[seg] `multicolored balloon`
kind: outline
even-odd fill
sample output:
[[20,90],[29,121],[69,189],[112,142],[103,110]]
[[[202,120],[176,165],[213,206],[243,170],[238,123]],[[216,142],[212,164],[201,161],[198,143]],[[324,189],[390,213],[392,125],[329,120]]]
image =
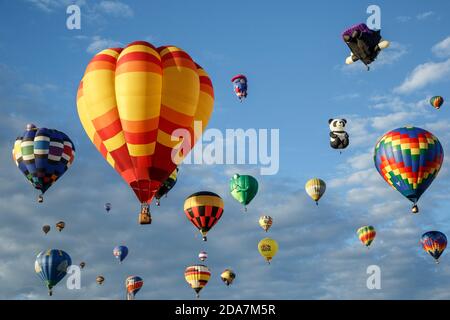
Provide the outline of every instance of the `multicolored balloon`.
[[[145,41],[136,41],[123,48],[112,48],[101,51],[90,62],[80,83],[77,95],[77,107],[80,120],[88,136],[104,158],[121,176],[133,191],[140,202],[142,214],[148,206],[164,182],[188,154],[207,126],[214,105],[214,93],[212,83],[206,72],[183,50],[174,46],[163,46],[158,48]],[[178,129],[187,129],[190,133],[190,139],[181,139],[172,134]],[[141,224],[149,224],[152,220],[140,218]],[[201,126],[194,131],[194,124],[201,122]],[[150,213],[146,209],[144,214],[150,217]]]
[[184,275],[185,275],[185,279],[187,282],[196,293],[196,297],[199,298],[199,294],[201,290],[205,287],[209,280],[211,276],[211,273],[208,267],[204,265],[194,265],[186,268]]
[[264,257],[268,264],[270,264],[270,262],[276,254],[278,251],[278,243],[274,240],[270,238],[264,238],[259,242],[258,247],[259,253]]
[[372,226],[363,226],[357,230],[357,234],[361,242],[368,248],[370,248],[369,247],[373,241],[376,235],[376,232],[374,227]]
[[17,138],[12,151],[13,159],[19,169],[25,176],[35,189],[40,190],[41,193],[38,198],[38,202],[43,202],[43,195],[68,169],[73,163],[75,156],[75,147],[69,137],[64,133],[54,129],[38,128],[32,124],[28,124],[26,130],[23,135]]
[[123,263],[122,262],[126,257],[128,254],[128,248],[125,246],[116,246],[113,250],[113,254],[119,261],[119,263]]
[[234,91],[237,97],[239,98],[240,102],[247,97],[247,79],[245,75],[239,74],[238,74],[231,79],[231,83],[232,81],[234,87]]
[[127,300],[134,300],[134,298],[137,292],[139,292],[142,287],[144,282],[142,278],[138,276],[130,276],[126,279],[125,284],[125,285],[127,292]]
[[156,205],[159,206],[160,204],[160,200],[163,196],[167,196],[168,192],[174,187],[177,181],[178,172],[179,168],[176,168],[171,174],[163,183],[157,192],[155,196],[156,200]]
[[208,257],[208,256],[207,252],[203,251],[202,251],[198,254],[198,258],[202,261],[205,261]]
[[415,127],[403,127],[391,131],[385,134],[378,142],[375,147],[374,158],[375,167],[387,183],[396,190],[413,203],[412,213],[418,212],[417,202],[436,177],[442,165],[444,157],[443,149],[438,139],[431,133],[423,129]]
[[259,217],[259,224],[263,229],[266,233],[272,225],[273,221],[272,217],[266,215]]
[[306,193],[316,202],[316,205],[318,205],[318,202],[325,192],[326,190],[326,183],[322,180],[318,178],[314,178],[309,180],[308,180],[305,186]]
[[223,213],[224,207],[224,203],[221,197],[213,192],[205,191],[201,191],[191,195],[185,200],[184,209],[186,216],[194,226],[198,228],[203,237],[203,241],[207,241],[207,233],[220,219]]
[[234,270],[229,269],[225,269],[222,273],[221,275],[221,279],[228,287],[233,282],[236,277],[236,274],[232,271]]
[[436,109],[441,109],[439,108],[443,105],[444,101],[443,97],[439,96],[433,96],[430,100],[430,104]]
[[423,234],[421,238],[421,243],[424,250],[428,253],[435,259],[436,263],[439,263],[439,257],[441,256],[447,245],[447,238],[444,233],[437,231],[430,231]]
[[35,263],[35,271],[44,282],[47,287],[49,291],[49,295],[52,296],[52,288],[58,284],[65,276],[68,268],[72,263],[71,257],[67,253],[62,250],[54,249],[48,249],[50,250],[43,251],[38,254]]
[[249,175],[243,175],[235,174],[230,180],[229,186],[231,195],[239,202],[244,206],[244,210],[247,211],[247,206],[253,199],[256,195],[258,190],[258,184],[257,180],[253,177]]

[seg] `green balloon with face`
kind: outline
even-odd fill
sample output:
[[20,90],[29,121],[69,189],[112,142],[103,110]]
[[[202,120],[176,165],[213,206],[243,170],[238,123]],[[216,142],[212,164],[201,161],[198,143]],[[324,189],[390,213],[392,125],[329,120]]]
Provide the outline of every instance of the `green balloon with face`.
[[230,192],[232,196],[244,206],[245,211],[247,210],[246,207],[252,200],[256,196],[258,189],[258,184],[257,180],[253,177],[249,175],[243,175],[235,174],[230,180]]

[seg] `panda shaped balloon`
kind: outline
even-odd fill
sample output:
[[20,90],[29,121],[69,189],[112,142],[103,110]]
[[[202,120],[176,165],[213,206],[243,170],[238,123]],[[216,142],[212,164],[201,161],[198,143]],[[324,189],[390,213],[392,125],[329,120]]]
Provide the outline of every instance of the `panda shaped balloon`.
[[341,150],[346,148],[349,144],[349,136],[347,132],[345,130],[347,122],[347,120],[345,119],[329,119],[330,139],[330,146],[334,149],[339,149]]

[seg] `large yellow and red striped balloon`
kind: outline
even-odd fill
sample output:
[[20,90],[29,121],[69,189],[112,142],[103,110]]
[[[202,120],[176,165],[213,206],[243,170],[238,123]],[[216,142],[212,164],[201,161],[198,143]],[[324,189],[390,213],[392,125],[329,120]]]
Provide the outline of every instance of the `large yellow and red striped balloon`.
[[[151,44],[143,41],[130,43],[126,48],[113,48],[104,50],[94,56],[88,65],[79,87],[77,97],[77,103],[79,118],[88,136],[105,159],[122,177],[133,190],[141,203],[150,203],[163,181],[165,181],[191,149],[207,125],[213,109],[214,95],[212,83],[206,72],[182,49],[172,46],[155,47]],[[176,129],[186,129],[191,135],[190,146],[184,143],[181,149],[180,140],[173,134]],[[201,121],[202,129],[194,134],[194,121]],[[174,159],[173,155],[177,155],[179,159]]]

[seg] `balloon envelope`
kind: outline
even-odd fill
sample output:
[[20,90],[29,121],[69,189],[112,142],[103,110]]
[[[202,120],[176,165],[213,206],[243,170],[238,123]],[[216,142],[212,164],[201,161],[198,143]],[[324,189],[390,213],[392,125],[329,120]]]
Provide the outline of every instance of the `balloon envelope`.
[[75,157],[75,147],[69,137],[64,133],[54,129],[38,128],[32,124],[28,124],[26,130],[21,136],[16,139],[12,152],[14,161],[19,169],[25,176],[30,183],[43,194],[66,172],[73,162]]
[[278,243],[274,240],[270,238],[264,238],[259,242],[258,247],[259,253],[265,258],[268,263],[271,261],[278,251]]
[[358,237],[363,244],[368,247],[370,246],[374,239],[376,235],[376,232],[374,227],[372,226],[363,226],[357,230]]
[[130,300],[134,299],[134,295],[135,296],[137,292],[139,292],[142,287],[144,282],[142,278],[138,276],[130,276],[126,279],[125,284],[125,285],[127,292],[127,299]]
[[253,177],[249,175],[243,175],[235,174],[230,180],[229,186],[231,195],[240,203],[245,206],[249,204],[253,199],[256,195],[258,190],[258,184],[257,180]]
[[322,197],[326,190],[326,183],[322,180],[317,178],[313,178],[313,179],[308,180],[305,186],[306,193],[310,196],[310,198],[314,200],[317,204],[320,198]]
[[272,217],[268,216],[264,215],[266,216],[261,216],[259,219],[259,224],[263,229],[263,230],[267,232],[272,225],[273,221]]
[[443,105],[444,101],[443,97],[439,96],[435,96],[430,99],[430,104],[436,109],[441,109],[439,108]]
[[191,195],[185,200],[184,209],[186,216],[196,228],[198,228],[203,237],[203,240],[206,241],[206,236],[208,232],[220,219],[223,213],[224,204],[222,198],[218,195],[212,192],[206,191],[201,191]]
[[184,275],[185,275],[185,280],[197,294],[197,297],[199,297],[199,292],[205,287],[209,280],[211,275],[211,273],[207,266],[203,265],[194,265],[186,268]]
[[72,263],[71,257],[67,253],[62,250],[54,249],[48,249],[50,250],[43,251],[38,254],[35,261],[35,271],[41,279],[45,283],[49,290],[49,294],[52,295],[52,288],[60,282],[65,276],[67,272],[67,269]]
[[[89,63],[79,86],[77,97],[77,105],[79,118],[89,138],[109,164],[117,171],[133,191],[141,203],[150,203],[162,184],[166,180],[192,148],[206,127],[213,109],[214,95],[212,83],[206,72],[183,50],[174,46],[163,46],[158,48],[145,41],[136,41],[123,48],[112,48],[101,51]],[[187,129],[191,136],[180,144],[173,134],[176,129]],[[202,124],[194,133],[194,125],[197,121]],[[176,155],[176,159],[172,159],[172,155]]]
[[431,231],[424,233],[421,238],[421,243],[424,250],[428,253],[437,261],[445,249],[447,245],[447,238],[444,233],[437,231]]
[[415,127],[402,127],[391,131],[387,133],[380,139],[376,145],[374,155],[374,160],[375,166],[379,173],[389,185],[415,204],[430,185],[436,177],[442,165],[444,157],[443,149],[438,139],[431,133],[423,129]]
[[116,246],[113,250],[113,255],[121,262],[125,259],[128,254],[128,248],[125,246]]

